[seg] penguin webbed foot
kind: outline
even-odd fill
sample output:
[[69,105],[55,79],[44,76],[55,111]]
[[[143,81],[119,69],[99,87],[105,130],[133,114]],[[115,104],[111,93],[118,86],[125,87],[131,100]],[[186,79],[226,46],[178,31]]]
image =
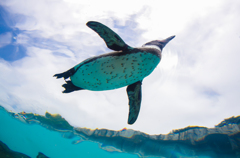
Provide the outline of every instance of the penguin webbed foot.
[[56,74],[52,77],[56,77],[56,79],[62,78],[63,77],[63,73],[59,73],[61,74]]
[[83,90],[83,88],[78,87],[74,85],[71,81],[66,81],[66,83],[61,86],[65,88],[65,90],[61,93],[70,93],[74,91],[81,90]]
[[64,78],[64,80],[68,79],[69,77],[75,74],[75,72],[76,72],[74,68],[72,68],[67,71],[62,73],[56,74],[52,77],[56,77],[58,80],[60,78]]

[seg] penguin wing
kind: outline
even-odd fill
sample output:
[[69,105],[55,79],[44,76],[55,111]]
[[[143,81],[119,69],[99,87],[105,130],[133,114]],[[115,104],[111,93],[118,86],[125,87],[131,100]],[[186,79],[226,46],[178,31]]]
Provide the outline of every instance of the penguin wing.
[[142,98],[141,90],[141,86],[142,82],[140,81],[137,82],[132,84],[127,87],[127,92],[129,100],[129,109],[128,124],[132,124],[136,121],[140,110],[141,102],[141,96]]
[[120,36],[113,31],[111,29],[104,25],[98,22],[93,21],[89,21],[86,25],[92,29],[97,33],[98,33],[100,37],[104,40],[108,48],[112,49],[113,50],[118,51],[122,50],[131,49],[131,47],[126,44],[120,37]]

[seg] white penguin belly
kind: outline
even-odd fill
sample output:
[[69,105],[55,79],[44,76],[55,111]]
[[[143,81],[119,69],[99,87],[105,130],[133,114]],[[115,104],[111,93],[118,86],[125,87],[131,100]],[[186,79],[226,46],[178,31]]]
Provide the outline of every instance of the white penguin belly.
[[[82,65],[78,68],[76,73],[72,77],[71,75],[71,80],[74,85],[86,89],[96,91],[109,90],[123,87],[134,83],[141,80],[147,76],[153,71],[160,61],[160,58],[150,53],[144,52],[138,52],[140,53],[135,53],[117,56],[109,56],[101,57],[92,61]],[[76,69],[79,66],[75,66]]]

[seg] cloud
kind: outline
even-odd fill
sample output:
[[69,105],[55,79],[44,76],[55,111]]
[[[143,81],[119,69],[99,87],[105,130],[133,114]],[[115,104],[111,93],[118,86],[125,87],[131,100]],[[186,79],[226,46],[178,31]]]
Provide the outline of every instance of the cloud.
[[[211,127],[224,118],[239,114],[240,109],[238,105],[239,99],[240,78],[239,69],[239,23],[236,19],[239,17],[239,2],[217,1],[180,1],[171,1],[160,4],[154,1],[139,3],[128,2],[127,4],[122,2],[89,1],[85,2],[75,1],[50,1],[11,0],[0,2],[11,14],[11,19],[21,16],[23,20],[16,21],[12,27],[21,30],[16,36],[15,44],[21,45],[26,48],[26,56],[12,62],[0,59],[0,104],[7,108],[18,112],[22,110],[42,114],[47,111],[60,114],[68,120],[72,125],[91,128],[100,128],[119,129],[126,127],[135,129],[150,133],[167,133],[172,129],[180,128],[190,125],[199,125]],[[114,30],[131,46],[138,46],[155,39],[164,38],[176,34],[176,38],[169,43],[163,50],[163,57],[159,65],[150,76],[146,77],[143,82],[143,99],[140,114],[136,123],[132,126],[127,125],[128,107],[126,88],[108,91],[96,92],[84,90],[68,94],[61,94],[63,81],[51,77],[56,73],[63,72],[85,59],[92,56],[110,51],[100,37],[84,24],[90,20],[94,20],[102,22]]]

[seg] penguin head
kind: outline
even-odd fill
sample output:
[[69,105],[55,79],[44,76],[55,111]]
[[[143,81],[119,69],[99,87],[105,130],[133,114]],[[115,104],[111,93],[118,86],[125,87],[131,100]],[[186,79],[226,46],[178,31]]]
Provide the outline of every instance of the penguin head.
[[161,51],[165,46],[165,45],[175,37],[175,35],[173,36],[171,36],[163,40],[155,40],[147,43],[142,46],[143,47],[149,47],[154,46],[152,47],[157,46]]

